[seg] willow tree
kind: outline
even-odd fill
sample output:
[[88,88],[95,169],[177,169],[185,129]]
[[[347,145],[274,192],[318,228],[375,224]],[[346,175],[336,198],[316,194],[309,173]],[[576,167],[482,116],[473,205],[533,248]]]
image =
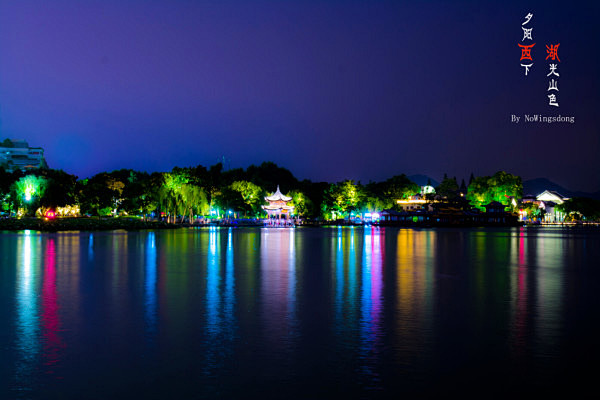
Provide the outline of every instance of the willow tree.
[[193,183],[189,175],[184,172],[178,171],[163,174],[163,184],[159,192],[159,197],[162,207],[167,210],[168,220],[172,215],[175,220],[178,215],[188,215],[190,222],[195,214],[207,214],[209,209],[206,193],[201,187]]

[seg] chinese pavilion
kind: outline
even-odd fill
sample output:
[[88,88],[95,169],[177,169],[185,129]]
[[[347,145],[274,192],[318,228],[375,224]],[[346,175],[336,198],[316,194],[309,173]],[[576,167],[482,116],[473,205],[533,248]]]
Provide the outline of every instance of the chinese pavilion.
[[291,220],[291,215],[294,211],[294,207],[286,204],[293,199],[291,197],[283,195],[280,190],[278,185],[276,192],[270,196],[266,196],[265,200],[270,204],[261,206],[267,212],[269,220],[274,218],[281,219],[282,217],[288,220]]

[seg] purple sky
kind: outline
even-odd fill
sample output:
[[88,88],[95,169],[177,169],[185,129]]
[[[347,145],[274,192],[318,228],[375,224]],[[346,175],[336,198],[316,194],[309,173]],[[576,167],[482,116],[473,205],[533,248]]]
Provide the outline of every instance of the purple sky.
[[[286,2],[214,1],[0,1],[0,137],[21,138],[44,148],[49,165],[83,177],[112,169],[169,170],[174,166],[211,165],[224,155],[235,168],[270,160],[289,169],[301,179],[336,181],[346,178],[382,180],[399,173],[425,173],[439,180],[444,172],[459,178],[505,170],[527,178],[546,177],[572,190],[600,190],[600,81],[598,5],[569,2],[557,6],[549,2],[426,2],[330,1]],[[547,105],[548,66],[544,44],[559,43],[559,109]],[[533,12],[534,66],[527,78],[519,64],[523,16]],[[575,115],[576,124],[511,124],[510,114]]]

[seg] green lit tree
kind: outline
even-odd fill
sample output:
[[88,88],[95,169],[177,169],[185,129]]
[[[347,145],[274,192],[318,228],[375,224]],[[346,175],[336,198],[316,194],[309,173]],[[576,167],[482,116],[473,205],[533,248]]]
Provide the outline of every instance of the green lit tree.
[[381,198],[373,196],[367,195],[364,199],[362,203],[362,209],[367,212],[377,212],[386,209],[390,209],[395,207],[396,203],[389,197]]
[[207,214],[209,210],[209,205],[206,194],[202,188],[194,183],[190,173],[189,169],[174,168],[172,172],[163,174],[163,184],[159,192],[159,198],[162,206],[167,212],[168,218],[174,222],[179,215],[184,216],[186,214],[191,222],[194,215],[203,214]]
[[0,167],[0,211],[10,212],[12,207],[12,203],[10,194],[11,190],[11,186],[15,183],[16,179],[19,179],[15,175],[8,172],[2,167]]
[[468,188],[467,199],[475,206],[483,210],[485,205],[491,202],[496,201],[506,205],[510,205],[510,197],[517,198],[522,198],[522,182],[521,177],[507,173],[503,171],[499,171],[492,176],[477,177],[473,179]]
[[526,213],[527,217],[527,219],[531,221],[542,220],[544,215],[544,209],[540,208],[538,204],[531,202],[526,202],[528,203],[523,203],[520,207],[520,209]]
[[322,205],[322,212],[326,218],[333,218],[337,219],[338,216],[344,217],[348,217],[353,211],[357,211],[359,206],[365,197],[365,193],[363,188],[360,184],[356,184],[353,180],[344,180],[346,181],[330,184],[329,188],[325,191],[323,204]]
[[310,198],[306,196],[303,192],[296,190],[288,192],[288,196],[292,197],[292,200],[288,204],[295,207],[294,212],[296,215],[304,217],[304,216],[312,214],[314,206]]
[[15,182],[11,188],[12,196],[10,197],[14,198],[16,208],[24,209],[25,215],[33,215],[39,206],[48,186],[48,180],[44,177],[33,175],[26,175]]
[[243,211],[246,217],[250,212],[256,216],[261,213],[261,206],[264,202],[263,195],[264,192],[261,187],[251,182],[247,181],[234,181],[230,186],[231,189],[240,193],[244,203]]

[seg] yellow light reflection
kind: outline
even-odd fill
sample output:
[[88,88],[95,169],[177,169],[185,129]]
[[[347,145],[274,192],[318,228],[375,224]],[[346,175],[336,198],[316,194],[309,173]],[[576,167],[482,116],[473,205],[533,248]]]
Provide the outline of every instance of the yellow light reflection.
[[537,340],[542,354],[552,354],[557,351],[556,346],[560,338],[560,330],[563,301],[564,265],[566,265],[564,258],[564,247],[567,242],[559,235],[548,232],[541,232],[537,239],[537,252],[538,268],[536,268],[536,307],[538,314],[536,321],[536,332],[540,332]]
[[400,229],[397,234],[397,252],[396,256],[397,274],[397,324],[398,338],[396,347],[399,360],[410,360],[420,357],[428,339],[422,332],[431,332],[432,316],[432,300],[434,289],[434,257],[437,233],[433,231],[421,231],[409,229]]

